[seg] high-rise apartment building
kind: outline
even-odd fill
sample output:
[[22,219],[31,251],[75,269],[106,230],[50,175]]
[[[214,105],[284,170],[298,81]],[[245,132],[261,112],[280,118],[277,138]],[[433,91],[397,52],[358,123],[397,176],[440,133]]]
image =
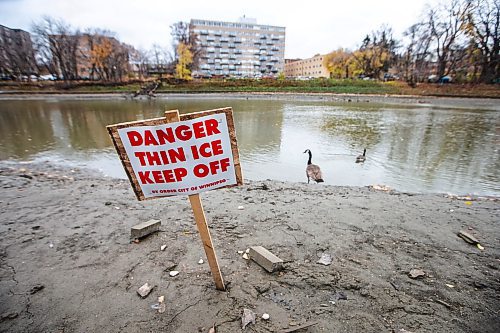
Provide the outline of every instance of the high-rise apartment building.
[[38,70],[36,65],[34,51],[32,44],[30,33],[20,29],[12,29],[2,25],[0,25],[0,76],[3,78],[18,78],[22,75],[38,74]]
[[256,77],[276,76],[284,70],[285,27],[258,25],[255,19],[240,18],[239,22],[228,22],[192,19],[190,23],[190,31],[197,35],[197,41],[202,51],[199,63],[198,70],[193,73],[203,76],[207,76]]

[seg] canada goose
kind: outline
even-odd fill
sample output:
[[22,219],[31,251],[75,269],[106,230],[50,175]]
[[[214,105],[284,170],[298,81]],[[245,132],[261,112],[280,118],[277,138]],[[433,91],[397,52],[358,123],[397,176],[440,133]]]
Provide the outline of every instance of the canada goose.
[[311,150],[307,149],[303,152],[309,154],[309,158],[307,163],[306,172],[307,178],[309,183],[311,179],[317,182],[317,183],[325,181],[322,179],[322,175],[320,167],[318,165],[312,164],[311,159],[312,161],[312,155]]
[[366,159],[366,148],[365,148],[362,155],[360,155],[356,157],[356,161],[354,162],[359,163],[363,163]]

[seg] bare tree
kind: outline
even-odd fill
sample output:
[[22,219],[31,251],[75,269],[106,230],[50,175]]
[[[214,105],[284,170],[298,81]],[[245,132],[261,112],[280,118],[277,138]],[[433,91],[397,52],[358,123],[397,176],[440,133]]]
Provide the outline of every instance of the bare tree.
[[500,77],[500,58],[499,54],[500,48],[500,2],[493,0],[469,0],[470,6],[465,19],[467,33],[471,39],[471,43],[479,52],[471,52],[472,65],[476,71],[478,67],[480,68],[479,81],[485,83],[492,83]]
[[460,40],[465,31],[465,26],[464,19],[468,12],[471,5],[469,1],[456,0],[452,0],[447,4],[443,4],[437,8],[431,8],[427,14],[428,21],[427,22],[430,35],[435,52],[437,66],[435,74],[439,77],[449,74],[454,68],[457,59],[457,55],[462,53],[456,51],[461,47]]
[[33,24],[32,29],[34,33],[36,47],[39,54],[39,59],[43,60],[51,71],[66,81],[73,80],[78,78],[77,60],[77,52],[80,34],[79,30],[73,30],[70,25],[61,20],[57,20],[48,16],[44,16],[41,22]]
[[142,49],[138,50],[133,47],[129,49],[129,55],[130,61],[133,67],[134,67],[134,72],[138,73],[138,77],[141,81],[142,80],[146,78],[148,74],[149,59],[149,55],[148,51]]
[[431,57],[430,47],[431,41],[431,36],[424,23],[418,23],[413,25],[405,31],[403,35],[405,38],[405,45],[403,49],[403,52],[400,57],[400,62],[399,62],[404,79],[411,85],[413,85],[424,80],[428,76],[430,71],[429,64]]

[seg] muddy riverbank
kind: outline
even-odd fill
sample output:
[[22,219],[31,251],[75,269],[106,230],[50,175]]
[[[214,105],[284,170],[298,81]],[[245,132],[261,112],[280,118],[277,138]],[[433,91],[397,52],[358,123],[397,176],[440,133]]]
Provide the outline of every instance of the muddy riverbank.
[[[218,333],[241,331],[241,316],[245,307],[256,313],[256,321],[244,330],[250,332],[278,332],[308,323],[317,323],[302,332],[498,332],[500,328],[500,253],[499,202],[493,198],[467,198],[394,192],[383,187],[344,187],[270,181],[245,183],[242,187],[214,191],[201,194],[227,291],[216,291],[186,196],[137,202],[128,181],[104,177],[86,170],[60,168],[49,164],[2,162],[0,166],[0,238],[0,332],[208,332],[214,323]],[[284,271],[270,274],[238,253],[254,245],[264,246],[285,261]],[[130,242],[130,226],[153,218],[162,220],[161,230],[137,243]],[[478,238],[484,251],[456,236],[459,230],[465,230]],[[146,282],[155,287],[144,300],[135,291]],[[165,313],[152,309],[159,296],[165,296]],[[329,266],[316,263],[323,254],[333,258]],[[168,275],[173,269],[180,272],[175,278]],[[260,319],[264,312],[270,315],[269,320]]]

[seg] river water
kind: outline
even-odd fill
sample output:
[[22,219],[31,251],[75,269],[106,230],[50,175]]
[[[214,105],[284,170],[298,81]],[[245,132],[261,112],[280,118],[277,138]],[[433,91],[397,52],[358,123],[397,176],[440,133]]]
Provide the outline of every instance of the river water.
[[[45,98],[41,99],[0,99],[0,160],[42,161],[48,160],[54,163],[91,168],[113,177],[126,178],[120,162],[104,126],[121,122],[160,117],[165,110],[176,109],[186,113],[229,106],[233,108],[240,155],[244,178],[252,180],[270,179],[297,182],[307,182],[305,171],[308,155],[303,153],[306,148],[313,152],[313,162],[321,167],[326,184],[360,186],[382,184],[401,191],[424,193],[430,192],[500,196],[500,102],[485,100],[456,100],[447,104],[415,100],[415,103],[390,104],[378,102],[316,99],[235,97],[205,96],[170,96],[153,100]],[[356,156],[362,153],[367,148],[365,164],[355,164]]]

